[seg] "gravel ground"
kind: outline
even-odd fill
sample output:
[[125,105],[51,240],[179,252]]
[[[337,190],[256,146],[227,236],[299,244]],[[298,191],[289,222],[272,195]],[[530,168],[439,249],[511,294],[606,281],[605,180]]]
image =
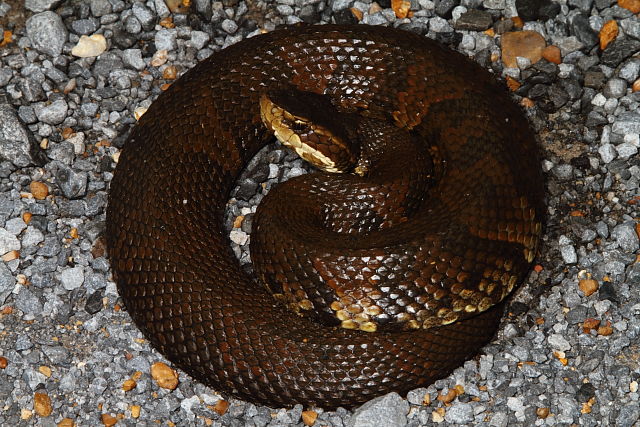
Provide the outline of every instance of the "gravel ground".
[[[131,323],[112,282],[102,236],[108,186],[123,139],[121,134],[135,122],[134,111],[147,107],[167,82],[219,49],[282,23],[356,22],[351,7],[361,10],[363,23],[406,27],[437,39],[473,57],[498,76],[522,83],[513,98],[523,104],[539,137],[547,181],[548,222],[542,252],[535,270],[513,299],[498,336],[478,357],[429,387],[410,392],[406,400],[390,393],[353,411],[317,412],[316,426],[525,425],[640,426],[640,301],[639,222],[640,140],[640,20],[613,0],[412,0],[412,19],[398,19],[387,1],[318,0],[236,1],[193,0],[190,14],[171,13],[163,1],[90,0],[84,1],[27,0],[25,11],[17,1],[0,1],[0,26],[14,38],[0,49],[0,254],[5,254],[0,265],[0,425],[165,425],[268,426],[302,425],[302,407],[275,410],[227,398],[228,408],[220,395],[179,372],[179,385],[173,392],[159,387],[149,374],[152,363],[163,361]],[[230,231],[234,243],[245,244],[256,202],[275,181],[305,172],[301,161],[277,147],[250,166],[230,204],[230,215],[244,215],[241,227]],[[515,30],[511,16],[523,17],[525,30],[536,31],[561,51],[562,63],[517,61],[518,68],[505,68],[500,59],[501,34]],[[102,34],[109,48],[99,57],[79,58],[71,53],[82,35]],[[601,51],[597,32],[611,19],[618,24],[618,39]],[[137,386],[129,391],[122,390],[131,378]],[[239,258],[248,259],[236,246]]]

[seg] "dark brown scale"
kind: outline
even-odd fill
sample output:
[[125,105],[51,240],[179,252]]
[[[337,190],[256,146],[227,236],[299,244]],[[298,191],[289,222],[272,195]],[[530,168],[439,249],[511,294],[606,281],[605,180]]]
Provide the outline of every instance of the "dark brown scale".
[[[353,406],[389,391],[404,392],[442,377],[472,356],[492,337],[499,321],[503,296],[525,276],[538,241],[543,213],[542,181],[532,135],[521,112],[487,72],[469,60],[417,35],[380,27],[301,26],[249,39],[216,54],[184,75],[155,101],[130,135],[113,178],[107,215],[107,237],[115,279],[130,315],[157,349],[195,378],[219,390],[276,407],[300,403],[325,407]],[[417,216],[376,233],[375,241],[358,242],[353,235],[351,248],[338,255],[323,251],[335,242],[305,241],[305,248],[276,246],[268,249],[296,265],[276,272],[294,282],[301,276],[313,276],[313,258],[322,258],[327,275],[349,282],[349,273],[361,274],[365,287],[344,297],[345,310],[358,311],[356,299],[369,310],[379,302],[398,316],[445,321],[467,301],[487,311],[467,313],[445,328],[424,321],[425,329],[399,333],[366,333],[321,325],[285,310],[262,286],[242,271],[230,248],[222,220],[229,194],[244,165],[270,138],[259,117],[259,97],[266,91],[292,87],[327,95],[341,110],[385,115],[423,140],[434,157],[435,181]],[[291,209],[310,203],[302,194],[288,204]],[[385,279],[400,283],[398,290],[386,286]]]

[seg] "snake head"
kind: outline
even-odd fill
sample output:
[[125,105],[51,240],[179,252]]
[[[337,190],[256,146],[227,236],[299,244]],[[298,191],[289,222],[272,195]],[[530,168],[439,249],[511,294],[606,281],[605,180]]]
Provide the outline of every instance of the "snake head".
[[351,116],[347,113],[341,113],[330,101],[328,97],[310,92],[305,92],[293,89],[289,90],[272,91],[261,96],[260,103],[260,111],[262,120],[266,127],[273,132],[278,140],[285,146],[293,150],[302,158],[323,171],[333,173],[345,173],[353,171],[358,161],[359,148],[355,138],[350,137],[350,131],[353,127],[351,123]]

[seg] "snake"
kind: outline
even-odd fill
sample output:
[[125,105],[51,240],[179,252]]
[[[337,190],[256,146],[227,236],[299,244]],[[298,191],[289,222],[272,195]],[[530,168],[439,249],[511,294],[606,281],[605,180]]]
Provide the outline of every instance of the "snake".
[[[218,51],[185,73],[155,100],[133,128],[119,156],[110,188],[106,218],[106,238],[113,275],[126,310],[153,347],[197,381],[247,401],[277,407],[299,404],[328,409],[355,406],[389,392],[403,393],[435,382],[477,354],[499,329],[506,297],[525,279],[539,246],[544,215],[543,186],[535,138],[524,113],[494,76],[469,58],[423,36],[399,29],[362,25],[298,25],[260,34]],[[249,275],[233,255],[223,215],[241,172],[258,151],[274,140],[274,134],[306,158],[315,158],[328,172],[319,171],[276,186],[259,205],[251,238],[251,257],[265,260]],[[277,191],[291,182],[295,191]],[[391,185],[378,182],[393,174]]]

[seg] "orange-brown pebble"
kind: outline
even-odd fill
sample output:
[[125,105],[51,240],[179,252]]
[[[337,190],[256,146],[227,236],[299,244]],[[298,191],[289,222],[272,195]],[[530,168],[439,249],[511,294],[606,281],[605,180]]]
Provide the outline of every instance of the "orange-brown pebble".
[[173,65],[168,65],[163,71],[163,78],[168,80],[172,80],[176,79],[177,75],[177,68]]
[[243,215],[239,215],[241,216],[236,217],[233,224],[233,228],[240,228],[245,217]]
[[52,412],[52,406],[50,397],[46,393],[40,392],[36,392],[34,395],[34,402],[33,404],[34,410],[39,416],[44,417],[48,417]]
[[308,426],[313,426],[315,423],[318,416],[318,412],[311,410],[307,410],[309,411],[303,411],[301,415],[302,420],[305,425]]
[[49,192],[48,186],[44,183],[37,181],[32,181],[30,184],[30,191],[34,198],[38,200],[43,200],[48,196]]
[[407,17],[409,13],[410,9],[411,3],[410,1],[402,0],[392,0],[391,5],[394,11],[397,18],[403,19]]
[[138,405],[132,405],[130,409],[132,418],[138,418],[140,415],[141,411],[141,407]]
[[542,57],[548,61],[556,64],[560,64],[562,61],[561,52],[559,48],[557,46],[553,45],[548,45],[550,46],[545,47],[542,52]]
[[585,278],[587,279],[581,279],[579,282],[579,288],[584,294],[584,295],[588,297],[598,290],[599,286],[598,282],[594,279],[590,278]]
[[0,40],[0,47],[2,47],[12,42],[13,36],[12,32],[9,30],[4,30],[2,40]]
[[72,128],[68,127],[67,127],[63,129],[62,133],[62,137],[65,139],[67,139],[72,136],[75,132]]
[[458,395],[458,394],[455,388],[450,388],[447,392],[446,394],[440,393],[437,398],[440,401],[444,403],[449,403],[453,401]]
[[162,18],[159,23],[162,27],[171,29],[175,27],[172,17],[168,16],[169,17]]
[[535,105],[534,101],[526,97],[523,97],[520,102],[522,106],[526,108],[530,108],[534,106]]
[[57,427],[75,427],[75,422],[70,418],[64,418],[59,422],[57,423]]
[[596,329],[600,326],[601,321],[597,319],[591,318],[587,318],[583,323],[583,332],[588,334],[591,330]]
[[29,212],[25,212],[22,214],[22,218],[26,225],[27,223],[27,226],[30,222],[32,218],[33,214]]
[[0,369],[5,369],[8,365],[8,359],[2,356],[0,356]]
[[227,411],[230,405],[228,401],[221,399],[214,405],[213,410],[220,415],[224,415]]
[[607,321],[605,325],[602,325],[598,327],[597,331],[598,335],[604,336],[608,336],[612,334],[613,333],[613,329],[610,321]]
[[519,31],[517,32],[509,32],[502,35],[502,62],[508,67],[513,68],[517,67],[516,57],[523,57],[529,59],[532,65],[542,59],[542,52],[546,45],[546,43],[543,36],[537,32],[533,31]]
[[187,13],[189,9],[191,4],[191,0],[166,0],[167,7],[169,8],[172,13],[186,14]]
[[636,92],[640,91],[640,79],[637,79],[632,85],[632,92]]
[[169,367],[169,366],[162,362],[155,362],[151,367],[151,375],[158,385],[162,388],[173,390],[177,387],[178,383],[178,376],[177,372]]
[[603,50],[614,40],[615,40],[617,36],[619,31],[617,22],[614,20],[608,20],[602,27],[599,33],[599,41],[600,49]]
[[136,381],[132,379],[127,379],[129,380],[125,380],[122,386],[122,389],[126,392],[133,390],[137,385],[137,383]]
[[515,79],[510,76],[507,76],[506,81],[507,87],[512,91],[516,91],[521,85],[522,84]]
[[69,232],[71,238],[76,239],[79,237],[78,229],[76,227],[72,227],[70,230],[70,234]]
[[103,424],[104,425],[110,427],[116,424],[118,420],[117,419],[117,418],[112,416],[109,414],[102,414],[101,417],[101,421]]
[[547,407],[540,407],[536,409],[536,414],[539,418],[546,419],[549,415],[550,413],[550,409]]
[[515,29],[516,28],[521,28],[524,26],[524,22],[523,19],[518,16],[516,16],[511,18],[512,22],[513,21]]
[[640,0],[618,0],[618,5],[622,8],[624,8],[630,11],[635,14],[640,13]]
[[361,21],[363,18],[363,12],[360,10],[354,7],[353,7],[349,9],[353,15],[357,20],[357,21]]
[[11,261],[20,257],[20,251],[16,250],[13,250],[8,252],[2,256],[2,260],[5,262],[7,262]]

